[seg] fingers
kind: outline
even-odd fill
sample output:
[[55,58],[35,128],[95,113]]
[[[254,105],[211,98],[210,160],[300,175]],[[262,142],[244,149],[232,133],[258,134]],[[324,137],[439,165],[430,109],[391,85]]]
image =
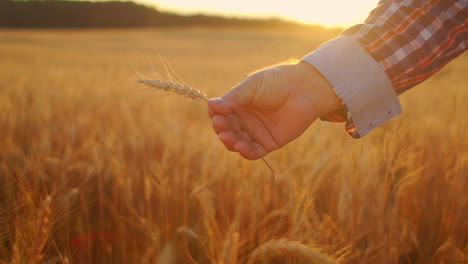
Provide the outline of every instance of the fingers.
[[208,109],[207,109],[209,117],[212,119],[215,114],[216,113],[212,110],[211,109],[209,106]]
[[235,143],[240,140],[239,136],[237,134],[232,131],[224,131],[220,133],[219,134],[219,138],[226,148],[230,151],[235,151],[234,148]]
[[219,134],[224,131],[237,131],[241,129],[240,121],[239,120],[237,116],[233,114],[229,114],[231,115],[224,115],[226,116],[221,115],[217,115],[213,116],[212,121],[213,131],[214,129],[215,133]]
[[[263,128],[256,128],[260,133],[255,133],[255,131],[248,132],[242,128],[238,115],[234,114],[230,114],[226,115],[214,115],[212,118],[212,123],[213,129],[218,135],[220,140],[229,151],[237,152],[246,159],[253,160],[261,158],[272,151],[268,150],[273,143],[269,143],[270,140],[265,140],[266,133]],[[259,134],[257,138],[263,137],[265,146],[262,145],[258,142],[252,140],[252,133]],[[257,126],[249,125],[254,128]],[[271,148],[272,150],[278,148]]]
[[208,114],[212,120],[213,131],[218,134],[219,138],[228,150],[240,153],[244,158],[252,160],[258,159],[266,155],[268,152],[266,149],[256,142],[251,141],[250,134],[241,130],[241,123],[238,116],[235,114],[240,109],[251,104],[258,86],[261,82],[260,78],[253,76],[249,77],[240,84],[229,91],[222,97],[210,99],[208,101]]
[[228,150],[233,152],[237,152],[243,157],[250,160],[254,160],[259,159],[263,157],[269,153],[265,148],[255,141],[251,141],[248,135],[245,131],[240,131],[236,133],[232,131],[224,131],[219,134],[219,138]]
[[254,160],[262,158],[268,154],[269,152],[262,146],[258,143],[254,141],[248,141],[241,139],[234,144],[234,145],[233,149],[246,159],[250,160]]
[[242,125],[243,129],[247,131],[251,138],[252,138],[259,143],[269,152],[273,151],[280,148],[278,143],[270,132],[265,124],[266,123],[261,121],[267,118],[262,118],[261,114],[256,114],[252,112],[239,112],[237,115],[238,119],[243,121]]
[[227,119],[225,116],[217,115],[212,117],[212,127],[216,134],[220,134],[223,131],[227,129],[228,125]]

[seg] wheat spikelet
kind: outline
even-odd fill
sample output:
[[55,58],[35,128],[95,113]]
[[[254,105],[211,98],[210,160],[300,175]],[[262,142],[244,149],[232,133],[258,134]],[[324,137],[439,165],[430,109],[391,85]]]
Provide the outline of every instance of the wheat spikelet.
[[40,263],[43,257],[42,252],[46,243],[48,237],[51,224],[50,225],[51,203],[51,197],[47,196],[43,201],[40,209],[38,218],[36,234],[35,235],[35,240],[33,244],[30,252],[29,259],[28,263]]
[[187,97],[197,101],[203,100],[205,101],[209,98],[204,93],[196,89],[192,88],[188,86],[181,85],[173,82],[170,82],[158,80],[138,79],[138,83],[139,82],[153,88],[160,89],[166,91],[172,91],[180,95],[185,95],[185,97]]
[[271,240],[261,245],[255,249],[252,253],[248,262],[248,264],[252,264],[266,260],[271,258],[278,257],[290,256],[299,257],[307,261],[307,263],[314,264],[335,264],[337,263],[329,259],[329,258],[313,249],[308,247],[301,243],[297,241],[289,241],[285,239],[278,240]]

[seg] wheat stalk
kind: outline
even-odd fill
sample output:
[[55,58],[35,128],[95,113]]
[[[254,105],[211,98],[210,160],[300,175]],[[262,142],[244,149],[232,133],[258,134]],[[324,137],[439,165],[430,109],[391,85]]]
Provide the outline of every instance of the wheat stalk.
[[172,243],[167,243],[163,248],[157,259],[156,263],[159,264],[170,264],[175,263],[176,257],[174,246]]
[[224,242],[220,261],[218,262],[221,264],[233,264],[237,262],[236,260],[238,256],[239,242],[239,233],[234,231],[236,225],[235,222],[234,222],[229,231],[226,237]]
[[60,258],[62,262],[60,263],[65,264],[69,264],[70,262],[68,258],[69,257],[62,257]]
[[[141,83],[150,87],[166,91],[171,91],[197,101],[201,101],[202,100],[206,102],[208,101],[207,95],[199,90],[192,88],[188,86],[175,83],[174,82],[157,80],[141,79],[136,80]],[[279,175],[273,168],[266,159],[262,157],[262,160],[266,165],[272,173],[275,178],[279,180]],[[245,141],[249,142],[248,140]]]
[[301,243],[297,241],[291,241],[284,239],[278,240],[271,240],[261,245],[255,249],[252,253],[248,262],[248,264],[252,264],[266,260],[276,257],[286,257],[284,256],[300,257],[305,260],[307,260],[307,263],[316,264],[336,264],[336,263],[314,249],[308,247]]
[[[12,251],[10,264],[19,264],[21,263],[19,250],[17,245],[17,241],[16,240],[12,248]],[[18,240],[18,238],[15,239]]]

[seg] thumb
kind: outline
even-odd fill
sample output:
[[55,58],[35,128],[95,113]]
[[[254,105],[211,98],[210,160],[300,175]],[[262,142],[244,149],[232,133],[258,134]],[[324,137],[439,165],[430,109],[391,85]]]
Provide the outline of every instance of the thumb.
[[221,97],[217,97],[219,98],[213,98],[208,100],[208,104],[209,110],[211,116],[217,115],[227,115],[233,113],[234,109],[234,104],[231,102]]
[[234,112],[238,108],[246,105],[250,103],[252,99],[255,89],[256,82],[256,78],[252,78],[252,75],[245,80],[237,86],[233,88],[220,98],[214,98],[208,100],[208,106],[210,111],[216,114],[226,115]]

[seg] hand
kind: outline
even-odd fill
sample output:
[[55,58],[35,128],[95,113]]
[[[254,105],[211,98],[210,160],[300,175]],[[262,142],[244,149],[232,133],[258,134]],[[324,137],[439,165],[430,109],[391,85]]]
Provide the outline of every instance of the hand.
[[251,75],[220,98],[216,98],[208,100],[208,111],[211,118],[214,131],[218,134],[220,139],[228,150],[240,153],[244,158],[252,160],[261,158],[271,152],[284,146],[301,135],[318,117],[339,109],[340,103],[328,81],[312,66],[304,62],[300,63],[279,65],[262,70]]

